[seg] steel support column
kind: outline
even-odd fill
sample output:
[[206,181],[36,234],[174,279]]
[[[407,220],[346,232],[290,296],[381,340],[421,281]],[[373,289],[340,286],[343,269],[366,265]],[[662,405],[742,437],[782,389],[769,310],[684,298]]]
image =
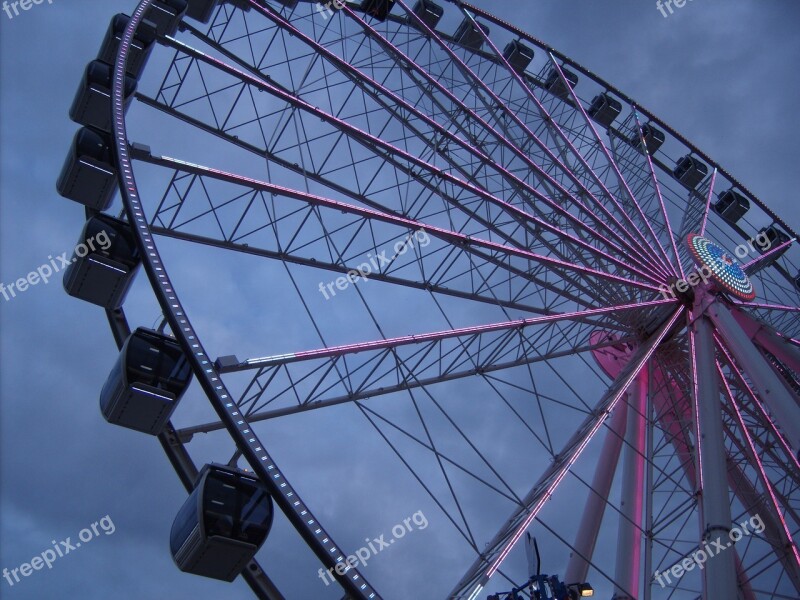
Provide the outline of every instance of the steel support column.
[[788,390],[747,334],[733,317],[727,307],[717,300],[709,305],[706,312],[739,366],[744,370],[752,381],[759,396],[765,403],[795,453],[800,452],[800,407],[796,398]]
[[740,309],[736,308],[730,311],[734,319],[742,328],[750,339],[774,355],[796,373],[800,373],[800,350],[791,344],[784,338],[775,333],[771,328],[746,313]]
[[[654,519],[653,514],[654,466],[654,436],[656,413],[654,409],[654,403],[651,399],[647,406],[646,420],[646,449],[645,462],[646,466],[645,493],[645,513],[646,539],[643,556],[644,562],[644,572],[649,579],[645,581],[642,600],[652,600],[652,576],[653,550],[653,525]],[[651,360],[648,364],[648,392],[653,378],[653,363]]]
[[619,526],[617,551],[614,600],[636,600],[639,594],[641,570],[642,528],[642,516],[644,501],[644,473],[646,445],[646,427],[649,399],[649,384],[648,369],[642,369],[628,395],[629,406],[627,419],[626,446],[623,461],[623,473],[621,511]]
[[[696,462],[700,467],[697,481],[701,513],[701,548],[705,545],[713,548],[715,541],[730,549],[729,534],[732,522],[723,431],[722,408],[720,396],[720,387],[715,360],[715,349],[712,326],[700,308],[704,294],[700,294],[692,316],[694,320],[691,326],[692,347],[693,403],[697,421]],[[735,553],[722,550],[708,559],[703,572],[703,598],[707,600],[713,598],[738,599]]]
[[617,467],[626,431],[627,416],[629,411],[628,403],[620,402],[610,418],[609,430],[605,438],[579,528],[564,579],[567,583],[586,582],[591,558],[593,554],[613,480]]

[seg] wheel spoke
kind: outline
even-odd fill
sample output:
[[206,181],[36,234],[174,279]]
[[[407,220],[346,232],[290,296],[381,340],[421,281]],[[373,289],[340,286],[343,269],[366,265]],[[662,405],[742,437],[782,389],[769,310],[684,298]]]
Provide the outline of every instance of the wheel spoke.
[[[439,332],[289,353],[240,361],[228,357],[218,361],[220,371],[225,374],[257,369],[256,374],[247,386],[240,402],[252,422],[360,400],[473,375],[477,372],[485,374],[536,362],[552,360],[558,357],[624,343],[617,339],[581,343],[595,328],[605,329],[608,324],[597,318],[614,313],[632,311],[672,304],[663,300],[649,303],[588,310],[573,314],[545,316]],[[255,408],[265,392],[270,391],[267,406],[294,394],[301,383],[310,393],[294,406],[266,411]],[[181,430],[181,437],[220,429],[221,423],[211,423]],[[290,384],[282,390],[276,388],[275,377],[284,371]],[[287,366],[304,362],[313,363],[309,368],[299,367],[293,375]],[[572,328],[556,335],[556,327],[563,322],[574,324]],[[548,337],[548,347],[540,352],[538,338]],[[336,382],[349,382],[345,389]],[[402,356],[397,352],[407,347]]]
[[466,597],[470,600],[475,599],[501,565],[540,510],[561,482],[571,466],[579,457],[592,438],[603,424],[606,418],[626,392],[628,388],[664,338],[684,312],[682,307],[661,327],[656,335],[639,349],[620,375],[597,403],[592,413],[567,443],[555,462],[542,476],[537,483],[525,497],[523,503],[493,539],[450,594],[454,598]]

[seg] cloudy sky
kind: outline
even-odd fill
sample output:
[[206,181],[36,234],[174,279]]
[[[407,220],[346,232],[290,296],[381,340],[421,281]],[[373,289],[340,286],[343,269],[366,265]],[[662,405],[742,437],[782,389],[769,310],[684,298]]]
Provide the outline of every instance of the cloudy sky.
[[[106,425],[97,411],[97,395],[117,352],[100,310],[67,296],[55,279],[48,285],[37,285],[9,302],[0,297],[0,567],[15,568],[52,546],[51,540],[76,539],[79,531],[108,515],[116,530],[96,539],[13,586],[0,579],[0,597],[20,600],[50,598],[188,599],[247,598],[252,595],[241,581],[226,585],[180,573],[168,557],[168,530],[185,494],[155,439]],[[799,230],[797,203],[797,144],[800,137],[800,80],[795,73],[800,60],[800,5],[794,0],[692,0],[665,19],[652,0],[474,0],[474,4],[492,11],[567,54],[657,114],[715,159]],[[133,10],[134,0],[52,0],[11,18],[0,12],[0,282],[11,283],[74,245],[83,220],[79,206],[57,195],[54,184],[75,128],[66,114],[85,65],[96,52],[112,14]],[[276,519],[275,531],[260,558],[289,598],[337,598],[334,588],[322,589],[316,577],[317,564],[281,519]],[[378,535],[416,511],[429,507],[421,497],[419,502],[393,505],[384,518],[359,525],[352,542]],[[326,488],[310,490],[316,506],[345,502],[349,496],[340,477],[329,474]],[[419,572],[411,549],[374,569]],[[138,324],[156,324],[155,306],[143,299],[132,311]],[[186,277],[185,290],[203,294],[203,279]],[[272,431],[277,443],[300,432]],[[424,530],[413,534],[427,544]]]

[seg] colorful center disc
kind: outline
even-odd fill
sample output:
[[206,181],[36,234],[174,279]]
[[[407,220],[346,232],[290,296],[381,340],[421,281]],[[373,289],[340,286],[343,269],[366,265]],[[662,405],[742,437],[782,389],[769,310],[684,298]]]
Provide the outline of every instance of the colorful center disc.
[[724,290],[739,299],[746,301],[752,301],[756,295],[755,290],[749,278],[738,263],[733,255],[727,252],[709,240],[696,234],[688,234],[687,243],[695,262],[701,270],[705,270],[710,273],[710,278]]

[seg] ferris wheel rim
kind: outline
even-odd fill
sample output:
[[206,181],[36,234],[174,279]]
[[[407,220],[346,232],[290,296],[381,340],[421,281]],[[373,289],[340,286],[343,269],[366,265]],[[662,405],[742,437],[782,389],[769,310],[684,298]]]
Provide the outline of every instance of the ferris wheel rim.
[[[214,365],[206,353],[188,318],[165,270],[140,202],[131,162],[125,119],[125,87],[126,65],[134,34],[154,0],[140,0],[125,28],[119,47],[114,66],[111,104],[113,145],[119,167],[118,177],[123,205],[143,259],[144,267],[152,288],[175,337],[181,345],[195,376],[238,447],[260,479],[269,485],[272,497],[325,566],[335,567],[344,557],[337,546],[288,483],[247,422],[246,417],[235,410],[229,394]],[[354,566],[346,575],[337,574],[340,582],[348,592],[360,598],[380,598]]]

